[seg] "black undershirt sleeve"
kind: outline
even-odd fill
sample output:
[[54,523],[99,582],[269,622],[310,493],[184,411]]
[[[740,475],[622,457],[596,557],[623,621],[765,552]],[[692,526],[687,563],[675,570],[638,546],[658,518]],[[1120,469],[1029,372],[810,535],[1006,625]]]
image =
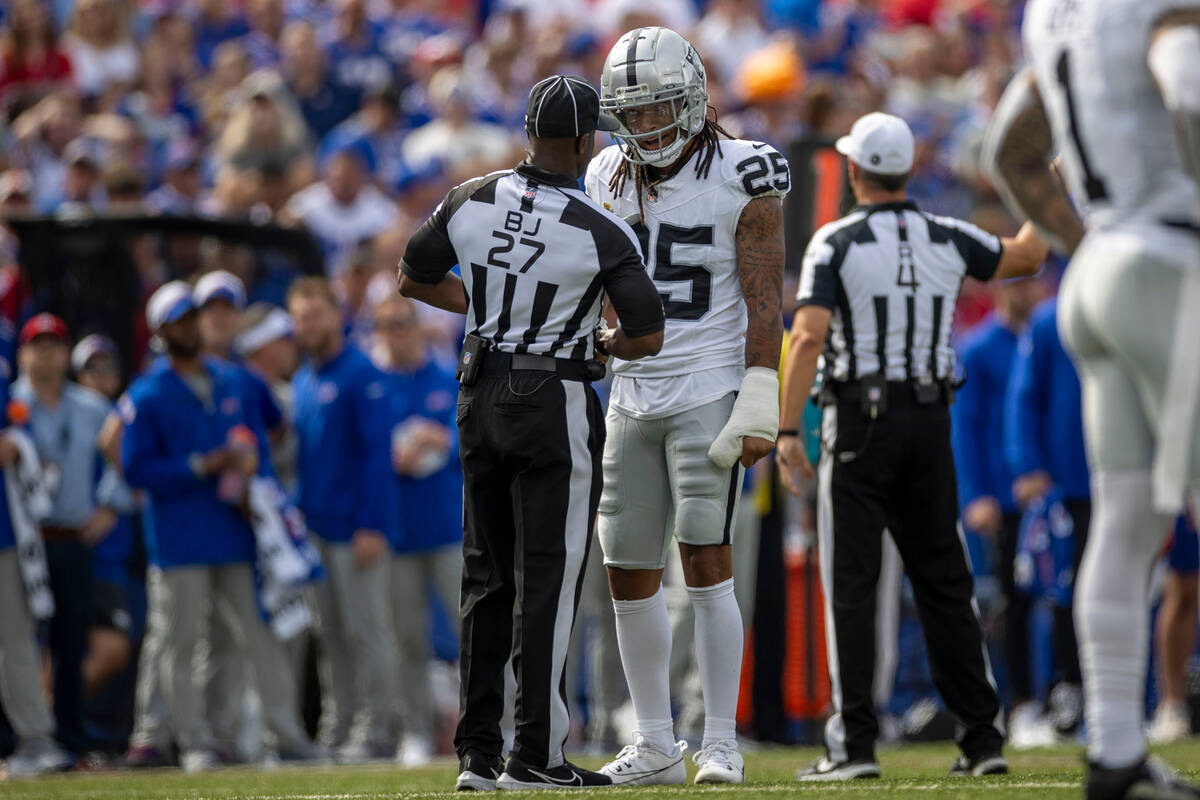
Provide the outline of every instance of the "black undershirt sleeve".
[[452,206],[452,190],[433,213],[410,238],[400,265],[404,275],[419,283],[436,284],[459,262],[449,236],[448,224]]

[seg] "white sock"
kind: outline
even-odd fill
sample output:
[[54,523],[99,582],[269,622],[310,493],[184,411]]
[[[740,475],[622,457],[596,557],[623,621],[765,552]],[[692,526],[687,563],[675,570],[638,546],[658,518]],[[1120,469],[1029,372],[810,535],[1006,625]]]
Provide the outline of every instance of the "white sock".
[[687,588],[695,614],[695,644],[705,709],[705,721],[702,748],[719,741],[736,740],[736,712],[740,686],[743,649],[743,624],[734,592],[734,580],[730,579],[712,586]]
[[1093,474],[1093,517],[1075,591],[1075,618],[1084,681],[1086,722],[1089,738],[1089,758],[1104,767],[1119,768],[1133,765],[1145,757],[1144,720],[1144,693],[1149,635],[1149,581],[1151,569],[1167,535],[1169,519],[1152,511],[1150,471],[1146,470]]
[[666,754],[672,754],[675,750],[670,702],[669,669],[671,645],[671,628],[662,587],[649,598],[629,601],[613,600],[617,636],[621,659],[637,721],[637,729],[648,744]]

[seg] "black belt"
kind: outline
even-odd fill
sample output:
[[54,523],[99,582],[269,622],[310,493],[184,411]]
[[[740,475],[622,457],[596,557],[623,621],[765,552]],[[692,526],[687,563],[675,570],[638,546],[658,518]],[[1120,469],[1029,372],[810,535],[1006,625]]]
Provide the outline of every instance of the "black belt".
[[[940,379],[928,382],[917,379],[887,382],[887,405],[892,408],[920,405],[954,404],[955,383],[948,379]],[[858,404],[862,398],[862,387],[858,380],[851,381],[826,381],[816,399],[819,405],[826,406],[844,402]]]
[[505,352],[489,350],[484,357],[481,374],[492,377],[504,377],[513,371],[530,371],[555,373],[560,379],[587,382],[603,379],[605,372],[605,366],[597,361],[585,361],[570,359],[562,359],[541,355]]

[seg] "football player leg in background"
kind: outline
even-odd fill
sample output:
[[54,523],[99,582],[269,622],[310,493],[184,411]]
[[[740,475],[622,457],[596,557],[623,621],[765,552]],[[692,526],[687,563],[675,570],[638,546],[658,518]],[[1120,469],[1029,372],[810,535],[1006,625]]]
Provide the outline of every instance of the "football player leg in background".
[[[1186,784],[1146,753],[1143,699],[1147,665],[1149,573],[1170,524],[1189,491],[1195,499],[1200,471],[1200,365],[1195,356],[1200,288],[1200,196],[1196,183],[1200,154],[1200,10],[1194,0],[1111,0],[1093,5],[1035,0],[1025,9],[1024,34],[1031,70],[1016,77],[999,105],[984,150],[1004,199],[1030,217],[1059,250],[1073,255],[1060,295],[1059,328],[1081,374],[1085,430],[1094,491],[1094,512],[1076,590],[1075,615],[1085,687],[1085,715],[1089,737],[1087,791],[1089,800],[1116,798],[1200,798],[1200,789]],[[1091,226],[1087,233],[1049,167],[1052,152],[1063,152],[1065,180]]]
[[791,186],[786,160],[766,144],[729,139],[708,115],[705,75],[699,56],[684,38],[665,28],[639,28],[625,34],[610,51],[602,77],[602,107],[620,120],[619,145],[608,148],[593,160],[584,182],[589,195],[621,217],[631,218],[664,301],[667,323],[663,350],[639,364],[615,361],[598,528],[614,602],[618,642],[637,720],[636,740],[602,770],[617,783],[682,783],[687,779],[671,716],[669,676],[671,630],[660,582],[672,534],[679,544],[687,592],[695,614],[695,644],[705,710],[703,742],[696,756],[696,782],[741,783],[745,765],[737,748],[735,724],[743,648],[743,625],[734,591],[731,538],[743,470],[771,451],[778,427],[778,361],[782,338],[781,293],[784,249],[781,199]]

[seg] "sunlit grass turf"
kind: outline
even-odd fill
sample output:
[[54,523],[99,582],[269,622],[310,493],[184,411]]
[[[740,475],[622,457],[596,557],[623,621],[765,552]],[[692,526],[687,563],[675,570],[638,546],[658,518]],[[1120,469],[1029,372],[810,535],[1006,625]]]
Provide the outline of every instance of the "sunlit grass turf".
[[[810,748],[776,748],[747,754],[748,785],[733,787],[683,787],[603,790],[628,800],[669,797],[695,793],[752,798],[776,798],[792,795],[852,799],[955,798],[1006,800],[1012,797],[1045,800],[1080,796],[1082,748],[1068,747],[1010,754],[1011,775],[981,779],[948,778],[947,771],[957,752],[949,745],[931,745],[881,751],[880,758],[885,777],[881,780],[840,784],[799,785],[792,780],[794,770],[816,758],[819,752]],[[292,768],[271,770],[231,769],[187,776],[176,770],[78,774],[0,782],[0,798],[18,800],[261,800],[354,800],[431,797],[450,794],[457,765],[447,760],[432,767],[408,770],[389,766]],[[1200,778],[1200,740],[1161,748],[1160,753],[1175,767],[1194,778]],[[595,759],[578,759],[584,766],[598,767]],[[572,796],[601,794],[575,790]]]

